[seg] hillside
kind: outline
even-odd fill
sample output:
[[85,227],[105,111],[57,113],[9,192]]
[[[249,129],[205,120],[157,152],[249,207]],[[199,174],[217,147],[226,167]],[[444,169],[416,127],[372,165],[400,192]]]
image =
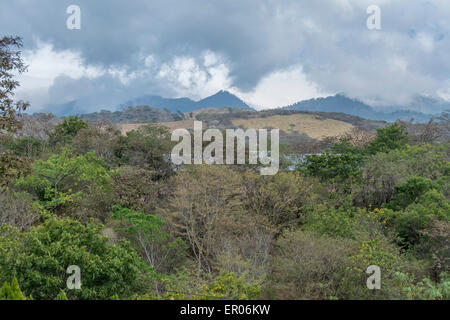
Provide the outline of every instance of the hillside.
[[153,122],[174,121],[180,118],[169,112],[157,108],[153,108],[146,106],[136,106],[134,107],[129,107],[123,110],[113,112],[104,110],[98,112],[80,115],[83,120],[93,122],[104,122],[106,121],[114,123],[146,123]]
[[[336,137],[344,135],[357,127],[363,128],[368,131],[373,132],[377,129],[385,126],[385,122],[367,120],[359,117],[338,113],[318,113],[302,111],[274,110],[255,112],[220,112],[216,109],[202,109],[193,112],[193,118],[186,117],[186,119],[181,121],[174,121],[160,122],[160,124],[165,126],[172,130],[180,128],[193,129],[193,124],[194,120],[203,121],[205,128],[217,128],[221,129],[234,128],[253,128],[257,129],[266,128],[276,128],[280,129],[280,138],[282,142],[296,143],[301,140],[302,141],[322,140],[328,137]],[[129,124],[119,124],[122,134],[135,129],[144,124],[142,123],[133,123]]]
[[222,90],[215,94],[198,101],[195,101],[188,98],[164,98],[160,96],[150,95],[143,96],[126,102],[118,106],[117,109],[121,110],[130,106],[145,105],[155,108],[168,110],[173,113],[180,112],[184,113],[193,111],[198,109],[214,107],[218,108],[233,107],[248,110],[254,110],[240,99],[229,92]]
[[434,115],[408,110],[398,110],[399,106],[391,109],[397,109],[397,111],[390,113],[381,112],[370,106],[356,99],[352,99],[338,93],[337,95],[324,98],[319,98],[302,101],[286,107],[282,107],[282,109],[287,110],[322,112],[339,112],[357,116],[373,120],[382,120],[392,122],[399,120],[408,121],[413,118],[416,122],[426,122]]
[[340,136],[350,131],[354,126],[350,123],[332,119],[322,119],[316,116],[307,114],[296,114],[292,115],[276,115],[268,117],[262,117],[247,119],[232,119],[233,126],[237,127],[261,129],[266,128],[277,128],[288,134],[294,133],[301,134],[305,134],[314,139],[322,139],[328,137]]

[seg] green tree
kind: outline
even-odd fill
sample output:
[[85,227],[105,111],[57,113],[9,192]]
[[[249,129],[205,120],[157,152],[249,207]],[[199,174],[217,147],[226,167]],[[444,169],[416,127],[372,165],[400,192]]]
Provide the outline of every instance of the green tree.
[[14,102],[12,98],[14,94],[14,90],[19,86],[19,82],[13,79],[16,74],[25,72],[27,68],[21,57],[22,39],[19,37],[3,37],[0,41],[0,121],[0,129],[5,129],[8,131],[13,131],[21,125],[17,115],[28,107],[28,103],[22,101]]
[[436,189],[436,187],[432,180],[427,178],[414,176],[410,178],[403,184],[399,186],[394,187],[395,191],[394,198],[388,203],[387,207],[393,209],[403,209],[417,200],[421,197],[427,192],[433,189]]
[[308,155],[303,163],[298,166],[299,170],[309,176],[318,177],[321,181],[326,182],[332,185],[336,188],[346,191],[350,189],[351,184],[358,180],[360,178],[362,171],[362,156],[358,154],[350,153],[337,154],[326,152],[324,154],[316,155]]
[[129,243],[125,241],[115,244],[110,244],[107,238],[101,235],[102,226],[91,224],[84,225],[79,222],[67,219],[50,219],[26,233],[21,233],[11,227],[3,226],[0,230],[0,281],[16,276],[22,287],[23,292],[38,299],[53,299],[61,294],[61,290],[67,290],[66,283],[69,276],[66,271],[71,264],[79,267],[81,271],[81,290],[74,289],[66,292],[70,299],[108,299],[115,294],[126,297],[146,289],[146,284],[151,283],[155,276],[151,268],[147,267],[136,251],[131,248]]
[[166,127],[154,124],[141,126],[136,130],[127,132],[126,136],[121,138],[121,148],[120,152],[121,164],[126,164],[142,168],[157,171],[160,177],[165,177],[172,174],[172,166],[169,158],[173,145],[170,133]]
[[58,214],[68,204],[75,202],[85,196],[97,192],[104,192],[109,190],[111,179],[108,171],[102,165],[100,159],[95,156],[94,152],[90,152],[75,157],[69,149],[63,149],[61,153],[52,156],[47,160],[39,160],[35,162],[32,174],[23,179],[18,182],[19,186],[27,189],[36,195],[45,209]]
[[68,300],[67,296],[64,290],[56,296],[55,300]]
[[409,137],[405,126],[396,123],[377,130],[377,135],[374,141],[371,142],[368,146],[368,150],[371,154],[375,154],[379,152],[387,153],[391,150],[398,149],[402,147],[408,143]]
[[16,277],[14,277],[12,281],[10,283],[6,282],[4,283],[3,287],[0,288],[0,300],[27,300],[27,298],[25,297],[20,289],[18,282]]
[[[28,103],[21,101],[14,102],[13,97],[15,89],[19,86],[19,82],[14,80],[14,76],[25,72],[27,68],[22,59],[20,50],[22,46],[22,39],[19,37],[3,37],[0,41],[0,136],[2,136],[4,130],[11,132],[15,131],[22,125],[18,115],[28,107]],[[1,152],[0,157],[0,188],[6,187],[17,178],[27,173],[27,162],[8,152]]]
[[81,129],[87,128],[88,124],[77,116],[71,116],[66,118],[59,124],[55,127],[53,132],[50,135],[50,143],[53,144],[60,143],[65,144],[71,142],[72,140],[77,134]]
[[118,231],[125,232],[136,244],[141,252],[145,260],[158,272],[162,270],[167,270],[171,266],[175,266],[181,262],[185,256],[186,244],[179,238],[174,238],[163,230],[165,223],[160,217],[154,215],[137,212],[118,206],[114,206],[112,218],[123,222],[123,227],[116,228]]
[[355,190],[355,194],[354,198],[355,202],[364,206],[373,205],[380,207],[391,200],[395,193],[395,187],[404,184],[411,177],[418,176],[430,179],[433,181],[445,180],[445,176],[448,176],[450,171],[450,163],[444,149],[443,149],[426,144],[421,146],[411,146],[407,145],[400,149],[396,149],[386,153],[378,153],[367,158],[364,163],[362,182]]
[[261,294],[261,290],[260,286],[256,285],[250,285],[246,284],[243,278],[238,277],[232,273],[224,273],[212,281],[209,285],[205,286],[201,292],[194,298],[202,300],[253,300],[258,298]]
[[425,278],[421,281],[417,283],[414,283],[414,275],[402,273],[397,271],[394,276],[396,281],[396,285],[402,290],[402,292],[406,299],[411,300],[450,300],[450,274],[446,273],[442,273],[440,277],[441,281],[437,283],[433,282],[429,278]]
[[422,239],[421,231],[428,229],[433,218],[444,221],[449,221],[450,217],[450,202],[443,194],[438,192],[437,190],[431,189],[416,201],[412,203],[404,209],[396,211],[390,209],[386,209],[387,224],[397,233],[400,239],[400,244],[407,248],[418,244]]

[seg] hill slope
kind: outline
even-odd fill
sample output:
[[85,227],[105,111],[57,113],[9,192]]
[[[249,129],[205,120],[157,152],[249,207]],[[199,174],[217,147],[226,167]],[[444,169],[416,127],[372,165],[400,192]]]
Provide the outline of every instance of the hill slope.
[[412,118],[419,122],[426,122],[433,116],[430,114],[426,114],[414,111],[406,110],[400,110],[390,113],[386,113],[375,110],[374,108],[356,99],[351,99],[343,95],[339,94],[337,95],[324,98],[319,98],[302,101],[292,105],[281,108],[288,110],[323,112],[338,112],[357,116],[373,120],[395,121],[399,119],[401,120],[408,121]]
[[217,93],[198,101],[194,101],[188,98],[164,98],[159,96],[149,95],[140,97],[126,102],[120,105],[118,108],[120,110],[130,106],[145,105],[152,107],[152,108],[167,109],[174,113],[178,111],[184,113],[204,108],[216,107],[217,108],[234,107],[247,110],[254,110],[240,99],[234,95],[227,91],[220,91]]

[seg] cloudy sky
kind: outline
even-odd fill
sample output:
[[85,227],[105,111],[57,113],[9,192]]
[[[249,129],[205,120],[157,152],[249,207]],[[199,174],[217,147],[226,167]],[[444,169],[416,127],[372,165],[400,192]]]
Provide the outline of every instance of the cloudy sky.
[[[225,0],[3,0],[0,15],[0,35],[17,35],[24,38],[23,56],[29,65],[29,73],[20,76],[21,87],[16,96],[31,101],[31,111],[52,111],[52,107],[75,100],[83,101],[84,111],[94,111],[111,108],[130,99],[148,94],[199,99],[223,89],[231,91],[250,104],[260,109],[290,104],[300,100],[340,93],[380,106],[399,105],[407,106],[416,94],[450,100],[450,0],[440,0]],[[78,5],[81,10],[81,30],[69,30],[66,25],[67,9],[71,5]],[[369,5],[378,5],[381,10],[381,30],[368,30],[366,21],[370,15],[366,11]]]

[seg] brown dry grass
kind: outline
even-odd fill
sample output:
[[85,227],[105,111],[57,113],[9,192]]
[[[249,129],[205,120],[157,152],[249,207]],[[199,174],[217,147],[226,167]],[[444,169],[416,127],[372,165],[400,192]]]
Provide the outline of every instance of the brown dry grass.
[[[315,139],[322,139],[328,137],[342,136],[350,132],[354,127],[354,126],[346,122],[330,119],[319,119],[313,115],[303,114],[296,114],[283,116],[277,115],[264,118],[236,119],[232,119],[233,127],[238,127],[259,129],[266,128],[276,128],[288,133],[303,133]],[[184,121],[166,122],[157,123],[168,127],[170,131],[181,128],[189,129],[193,129],[194,120],[182,120]],[[134,130],[145,124],[120,124],[121,131],[123,135],[132,130]]]
[[[188,129],[193,129],[194,120],[185,120],[181,121],[167,122],[156,123],[154,124],[161,125],[168,127],[170,131],[177,129],[183,128]],[[124,135],[130,131],[135,130],[141,126],[146,125],[146,123],[141,123],[143,124],[119,124],[120,129],[123,136]]]
[[321,139],[329,137],[341,136],[351,131],[354,126],[349,123],[331,119],[319,119],[313,115],[305,114],[285,115],[287,116],[276,115],[265,118],[233,119],[232,122],[235,127],[254,128],[256,129],[271,128],[279,129],[287,133],[303,133],[315,139]]

